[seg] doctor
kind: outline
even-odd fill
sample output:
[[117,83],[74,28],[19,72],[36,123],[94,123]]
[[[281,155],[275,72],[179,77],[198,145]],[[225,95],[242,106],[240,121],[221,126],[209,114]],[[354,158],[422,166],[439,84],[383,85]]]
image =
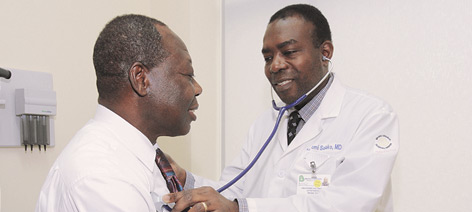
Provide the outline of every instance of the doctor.
[[[254,167],[237,183],[221,194],[229,199],[223,198],[210,187],[196,188],[205,185],[209,185],[216,189],[241,172],[257,153],[271,131],[277,116],[277,111],[271,109],[264,113],[250,128],[247,140],[238,156],[231,165],[225,168],[218,183],[187,173],[186,187],[191,186],[193,179],[196,189],[172,194],[165,196],[164,201],[177,202],[173,211],[179,211],[194,204],[194,211],[212,211],[216,210],[229,211],[281,211],[393,211],[390,184],[390,177],[399,146],[398,126],[397,117],[390,106],[381,100],[366,93],[347,87],[341,83],[335,74],[331,74],[307,99],[288,112],[282,119],[279,129],[273,140]],[[265,60],[265,74],[276,93],[285,104],[290,104],[314,87],[328,71],[334,48],[328,22],[318,9],[309,5],[291,5],[280,10],[272,16],[266,30],[263,42],[262,53]]]

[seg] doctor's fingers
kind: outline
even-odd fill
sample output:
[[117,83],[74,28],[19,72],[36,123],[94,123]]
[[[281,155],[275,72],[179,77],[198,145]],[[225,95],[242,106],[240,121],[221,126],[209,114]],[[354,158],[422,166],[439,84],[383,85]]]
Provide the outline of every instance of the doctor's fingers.
[[[180,192],[167,194],[162,199],[167,203],[175,202],[175,205],[172,211],[182,211],[187,208],[191,207],[200,202],[206,202],[207,208],[210,204],[210,199],[214,199],[216,195],[222,196],[211,187],[201,187],[201,188],[186,190]],[[202,204],[200,204],[203,210],[204,212],[204,208]],[[195,208],[199,210],[199,207]],[[199,211],[194,209],[193,211]]]
[[173,197],[176,203],[172,211],[181,211],[189,207],[193,207],[187,212],[197,212],[214,211],[218,212],[220,211],[229,212],[233,211],[238,212],[238,207],[237,203],[229,200],[224,197],[211,187],[202,187],[200,188],[194,189],[176,193]]
[[215,191],[216,192],[215,194],[211,194],[211,198],[208,200],[199,202],[194,205],[188,212],[205,212],[209,211],[220,212],[237,212],[239,211],[238,204],[237,202],[226,199],[226,198]]

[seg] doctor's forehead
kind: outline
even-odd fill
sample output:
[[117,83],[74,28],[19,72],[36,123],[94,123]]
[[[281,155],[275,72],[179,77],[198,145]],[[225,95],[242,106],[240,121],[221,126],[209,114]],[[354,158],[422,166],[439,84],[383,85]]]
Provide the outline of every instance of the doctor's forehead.
[[289,45],[304,41],[311,41],[312,37],[315,27],[311,23],[306,21],[302,18],[297,16],[293,16],[283,19],[279,19],[274,21],[268,25],[263,39],[263,51],[269,47],[282,48]]

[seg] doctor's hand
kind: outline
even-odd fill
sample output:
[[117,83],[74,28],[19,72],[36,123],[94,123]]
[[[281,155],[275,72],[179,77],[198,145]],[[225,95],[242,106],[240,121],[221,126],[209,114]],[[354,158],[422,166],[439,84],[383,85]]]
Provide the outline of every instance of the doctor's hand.
[[191,209],[187,212],[204,212],[208,211],[227,212],[238,212],[239,208],[236,201],[232,201],[227,199],[211,187],[204,187],[188,190],[180,191],[182,192],[168,194],[163,196],[163,201],[167,203],[176,202],[172,212],[179,212],[191,206]]
[[186,179],[186,170],[180,167],[168,154],[164,153],[172,168],[178,179],[182,185],[183,186],[185,185]]

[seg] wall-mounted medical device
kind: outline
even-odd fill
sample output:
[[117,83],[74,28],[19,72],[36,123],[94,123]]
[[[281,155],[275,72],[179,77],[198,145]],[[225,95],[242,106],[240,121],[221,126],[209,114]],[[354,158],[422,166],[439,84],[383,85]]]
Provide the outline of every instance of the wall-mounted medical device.
[[0,68],[0,147],[14,147],[25,146],[25,151],[29,146],[32,151],[34,146],[38,146],[40,151],[42,146],[45,151],[47,146],[54,146],[55,142],[54,131],[54,117],[56,114],[56,94],[53,90],[53,84],[52,75],[47,73],[10,69]]

